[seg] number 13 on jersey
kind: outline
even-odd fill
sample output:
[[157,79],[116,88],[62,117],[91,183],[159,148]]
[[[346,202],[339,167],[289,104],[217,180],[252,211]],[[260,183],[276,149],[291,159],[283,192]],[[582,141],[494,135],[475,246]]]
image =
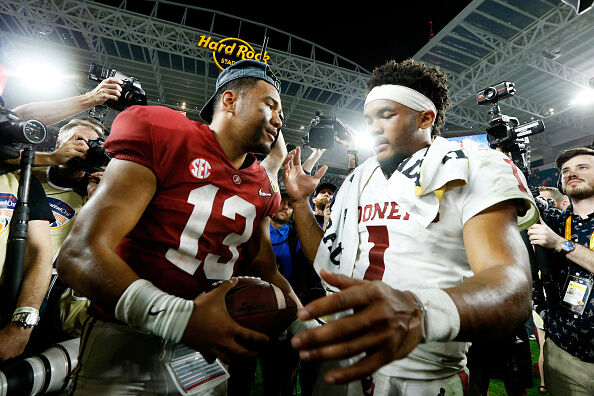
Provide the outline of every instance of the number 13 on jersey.
[[[195,206],[188,220],[180,237],[180,243],[177,249],[169,248],[165,256],[169,261],[188,273],[193,275],[202,263],[197,257],[199,250],[199,240],[212,216],[213,204],[219,188],[213,185],[205,185],[191,191],[186,202]],[[223,201],[222,215],[232,221],[239,215],[245,218],[245,229],[241,235],[233,232],[226,235],[222,242],[229,250],[233,256],[227,262],[219,263],[220,255],[209,252],[204,259],[204,274],[209,279],[228,279],[232,276],[234,265],[239,255],[237,247],[243,243],[248,241],[253,231],[253,223],[256,216],[256,207],[237,195],[233,195]]]

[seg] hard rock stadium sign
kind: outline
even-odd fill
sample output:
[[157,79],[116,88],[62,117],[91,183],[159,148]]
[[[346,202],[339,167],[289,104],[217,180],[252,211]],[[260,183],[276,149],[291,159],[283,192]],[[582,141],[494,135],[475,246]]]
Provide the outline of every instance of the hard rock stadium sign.
[[247,59],[253,59],[267,63],[270,58],[267,52],[264,52],[263,60],[261,53],[255,51],[251,45],[243,40],[236,38],[226,38],[216,41],[211,36],[202,35],[197,45],[199,47],[205,48],[213,51],[213,58],[217,66],[222,70],[231,65],[237,61]]

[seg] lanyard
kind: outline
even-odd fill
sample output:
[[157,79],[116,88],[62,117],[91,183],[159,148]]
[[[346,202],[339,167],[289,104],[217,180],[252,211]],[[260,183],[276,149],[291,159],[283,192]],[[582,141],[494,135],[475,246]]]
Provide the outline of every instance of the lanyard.
[[[573,216],[569,215],[565,223],[565,239],[570,240],[571,240],[571,225],[572,217]],[[594,250],[594,232],[590,237],[589,249]]]

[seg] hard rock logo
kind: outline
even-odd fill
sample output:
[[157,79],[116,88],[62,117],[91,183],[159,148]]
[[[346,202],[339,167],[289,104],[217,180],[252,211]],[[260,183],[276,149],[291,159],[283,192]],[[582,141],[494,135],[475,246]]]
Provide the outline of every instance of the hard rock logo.
[[213,40],[211,36],[202,35],[200,40],[196,46],[208,49],[213,50],[213,58],[217,66],[222,70],[240,60],[249,59],[253,59],[267,63],[270,57],[266,51],[264,54],[263,59],[261,59],[261,52],[256,52],[250,44],[238,38],[225,38],[218,41]]

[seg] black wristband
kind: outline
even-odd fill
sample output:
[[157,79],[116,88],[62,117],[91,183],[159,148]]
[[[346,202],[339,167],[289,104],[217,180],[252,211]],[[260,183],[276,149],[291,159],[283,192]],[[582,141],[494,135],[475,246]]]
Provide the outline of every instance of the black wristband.
[[357,150],[347,150],[347,156],[348,154],[352,154],[356,156],[357,156]]

